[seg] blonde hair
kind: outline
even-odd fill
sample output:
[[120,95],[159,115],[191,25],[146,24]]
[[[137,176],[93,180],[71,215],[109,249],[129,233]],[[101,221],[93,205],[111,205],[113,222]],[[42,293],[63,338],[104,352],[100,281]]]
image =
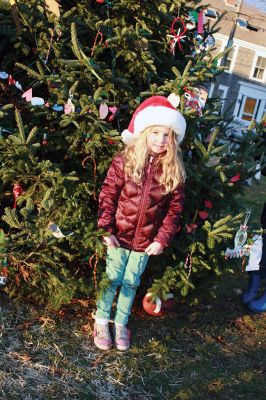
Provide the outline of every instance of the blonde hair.
[[[162,173],[158,178],[160,184],[164,186],[164,192],[167,193],[171,192],[179,185],[184,183],[186,177],[181,151],[176,139],[176,134],[171,129],[170,134],[170,141],[168,146],[166,152],[156,158],[156,161],[162,169]],[[148,127],[142,132],[139,135],[134,141],[126,146],[123,152],[125,160],[125,172],[136,183],[140,184],[143,178],[144,169],[147,164],[150,151],[147,144],[147,137],[150,132],[152,127]]]

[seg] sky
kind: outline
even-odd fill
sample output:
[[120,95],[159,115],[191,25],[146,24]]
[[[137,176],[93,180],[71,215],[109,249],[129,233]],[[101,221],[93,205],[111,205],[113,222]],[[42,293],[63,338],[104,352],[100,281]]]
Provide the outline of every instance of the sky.
[[260,10],[266,13],[266,0],[244,0],[243,3],[244,4],[251,6],[255,6]]

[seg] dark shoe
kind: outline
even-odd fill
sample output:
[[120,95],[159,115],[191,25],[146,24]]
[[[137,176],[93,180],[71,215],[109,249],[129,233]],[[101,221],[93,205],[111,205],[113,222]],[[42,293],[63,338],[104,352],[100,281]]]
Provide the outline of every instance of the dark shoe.
[[264,293],[259,299],[251,301],[247,304],[247,306],[250,310],[254,312],[261,313],[266,312],[266,290]]
[[261,279],[261,273],[260,275],[259,271],[252,271],[250,272],[249,273],[249,280],[248,287],[246,291],[241,297],[241,301],[245,304],[246,304],[254,300],[260,287]]

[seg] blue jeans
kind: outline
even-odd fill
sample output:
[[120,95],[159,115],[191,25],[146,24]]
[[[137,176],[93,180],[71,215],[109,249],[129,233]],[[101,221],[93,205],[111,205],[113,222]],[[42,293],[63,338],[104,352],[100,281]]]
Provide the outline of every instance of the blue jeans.
[[107,250],[106,263],[106,272],[111,282],[109,286],[105,291],[103,295],[97,303],[96,319],[104,319],[109,320],[113,301],[118,286],[121,286],[117,304],[115,319],[115,323],[123,325],[127,324],[136,292],[137,288],[140,283],[140,278],[147,264],[149,256],[144,252],[137,252],[118,247],[117,248],[108,246]]

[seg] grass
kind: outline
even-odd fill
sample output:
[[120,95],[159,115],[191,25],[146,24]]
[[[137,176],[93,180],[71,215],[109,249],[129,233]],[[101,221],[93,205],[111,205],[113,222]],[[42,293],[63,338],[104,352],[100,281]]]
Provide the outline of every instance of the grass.
[[266,200],[266,176],[262,176],[259,181],[253,180],[251,186],[246,188],[245,192],[245,196],[238,199],[240,205],[241,205],[245,208],[251,209],[252,211],[249,222],[249,224],[256,226],[260,225],[260,217],[262,212],[263,204]]
[[[49,313],[34,305],[26,303],[18,304],[8,298],[5,294],[0,292],[0,399],[11,400],[23,399],[28,400],[57,399],[148,400],[156,399],[161,400],[264,400],[266,391],[265,373],[266,347],[265,343],[266,321],[266,314],[252,315],[241,303],[239,298],[241,291],[247,287],[247,275],[240,272],[241,268],[239,261],[239,268],[231,269],[228,263],[228,269],[219,276],[211,276],[200,285],[190,296],[199,298],[199,303],[191,306],[189,300],[178,303],[176,311],[160,318],[151,317],[144,313],[140,305],[140,298],[136,301],[129,327],[132,331],[132,348],[124,354],[113,349],[109,352],[102,352],[93,346],[93,321],[91,316],[94,306],[90,301],[76,301],[54,314]],[[254,215],[260,215],[265,195],[265,185],[252,186],[246,188],[245,201],[255,209]]]

